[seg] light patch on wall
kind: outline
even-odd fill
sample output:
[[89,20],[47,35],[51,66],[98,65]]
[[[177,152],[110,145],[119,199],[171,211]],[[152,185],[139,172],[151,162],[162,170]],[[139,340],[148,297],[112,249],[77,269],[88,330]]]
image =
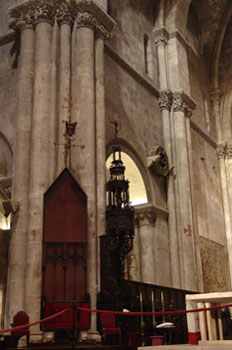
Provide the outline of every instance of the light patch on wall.
[[[146,189],[144,183],[143,179],[139,170],[137,166],[130,156],[128,156],[125,152],[121,152],[121,157],[125,167],[125,179],[129,181],[129,187],[130,201],[133,206],[144,204],[148,202],[147,199]],[[111,163],[113,159],[113,155],[111,154],[108,158],[106,162],[107,177],[107,181],[109,180],[110,174],[109,170]]]

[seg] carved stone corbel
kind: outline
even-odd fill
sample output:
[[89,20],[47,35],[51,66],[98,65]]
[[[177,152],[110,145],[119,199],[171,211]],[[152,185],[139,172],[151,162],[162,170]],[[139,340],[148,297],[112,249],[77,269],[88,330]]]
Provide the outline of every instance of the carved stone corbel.
[[168,158],[165,149],[161,146],[156,146],[150,150],[147,157],[147,166],[155,175],[162,176],[167,176],[170,170],[169,165]]

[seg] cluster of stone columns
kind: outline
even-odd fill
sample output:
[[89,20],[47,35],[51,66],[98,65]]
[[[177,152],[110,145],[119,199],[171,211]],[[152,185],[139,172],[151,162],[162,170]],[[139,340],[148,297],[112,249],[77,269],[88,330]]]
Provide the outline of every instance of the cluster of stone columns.
[[[51,178],[51,174],[58,175],[62,168],[62,146],[64,129],[63,120],[67,120],[67,112],[63,107],[74,91],[73,102],[78,108],[78,112],[73,114],[73,120],[78,122],[78,133],[76,143],[84,146],[80,149],[74,146],[72,153],[72,169],[88,198],[88,289],[91,296],[91,306],[95,308],[98,289],[97,252],[98,235],[104,233],[105,188],[105,134],[104,85],[103,81],[104,65],[104,40],[110,38],[114,23],[104,11],[102,4],[98,5],[93,1],[63,1],[59,3],[48,1],[35,1],[31,0],[18,5],[10,10],[13,27],[20,31],[21,37],[19,80],[17,139],[13,197],[19,204],[18,215],[14,223],[10,248],[6,314],[5,325],[9,325],[14,314],[20,310],[25,310],[29,315],[32,322],[40,319],[41,277],[42,244],[43,230],[43,197],[50,184],[56,178]],[[96,319],[92,317],[92,331],[96,328]],[[54,91],[54,78],[53,73],[57,82],[56,91]],[[54,59],[54,50],[59,59]],[[74,52],[78,55],[72,59]],[[51,114],[51,110],[55,115],[55,119]],[[60,43],[54,42],[58,38]],[[59,36],[54,35],[55,30]],[[52,134],[56,145],[53,143]]]
[[169,213],[168,223],[169,225],[169,233],[172,287],[181,288],[192,290],[198,290],[199,286],[197,276],[198,267],[196,249],[197,233],[194,228],[193,212],[192,203],[193,199],[191,179],[191,140],[189,119],[192,111],[196,106],[194,101],[180,88],[181,84],[169,84],[170,80],[175,81],[171,74],[176,74],[168,69],[167,60],[171,60],[178,65],[178,59],[170,55],[166,49],[169,39],[169,35],[163,26],[162,28],[154,31],[154,40],[157,48],[157,52],[159,75],[160,95],[159,104],[162,121],[164,146],[168,156],[169,162],[175,166],[173,173],[168,175],[168,195],[167,202]]

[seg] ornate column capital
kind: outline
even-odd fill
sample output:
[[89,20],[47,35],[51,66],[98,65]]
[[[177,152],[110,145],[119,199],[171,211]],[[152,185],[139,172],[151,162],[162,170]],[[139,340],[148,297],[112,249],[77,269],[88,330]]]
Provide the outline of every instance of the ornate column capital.
[[99,35],[106,40],[110,40],[112,37],[112,33],[114,29],[116,24],[113,20],[95,1],[91,0],[77,0],[74,5],[75,10],[77,14],[77,27],[81,27],[86,26],[91,28]]
[[167,90],[160,91],[159,96],[159,105],[160,111],[166,110],[170,111],[171,109],[172,104],[173,96],[171,91],[167,89]]
[[192,109],[193,110],[196,108],[196,104],[194,100],[187,95],[183,90],[178,90],[173,93],[173,106],[174,112],[182,112],[184,113],[186,117],[191,117],[192,113]]
[[227,143],[227,157],[228,159],[232,159],[232,143]]
[[158,216],[162,218],[167,219],[169,214],[167,210],[163,208],[156,206],[153,205],[149,203],[148,204],[140,205],[135,207],[134,218],[135,216],[135,224],[140,227],[144,225],[154,225]]
[[12,10],[13,11],[9,11],[9,15],[12,17],[9,21],[8,23],[9,27],[15,30],[20,30],[20,31],[26,28],[34,28],[34,13],[31,9],[27,12],[26,13]]
[[157,216],[154,206],[150,204],[146,204],[135,208],[134,217],[135,215],[135,223],[140,227],[144,225],[154,224],[156,220]]
[[57,21],[60,25],[63,24],[69,24],[72,26],[75,20],[75,11],[66,3],[65,3],[58,5],[58,6],[56,10]]
[[222,143],[217,145],[216,152],[216,156],[217,154],[218,159],[225,159],[225,158],[227,154],[227,143],[225,142]]
[[35,24],[37,24],[41,22],[47,22],[51,24],[53,24],[55,20],[55,11],[54,7],[51,6],[46,4],[44,4],[36,7],[34,11]]
[[168,41],[169,38],[169,34],[165,28],[164,27],[158,30],[154,31],[153,32],[153,39],[155,43],[156,46],[162,45],[166,45]]
[[37,0],[38,1],[32,0],[28,0],[13,7],[8,10],[9,14],[12,18],[9,23],[10,28],[17,29],[21,30],[27,27],[34,27],[38,23],[44,21],[53,24],[55,19],[55,10],[53,4],[47,3],[47,1]]

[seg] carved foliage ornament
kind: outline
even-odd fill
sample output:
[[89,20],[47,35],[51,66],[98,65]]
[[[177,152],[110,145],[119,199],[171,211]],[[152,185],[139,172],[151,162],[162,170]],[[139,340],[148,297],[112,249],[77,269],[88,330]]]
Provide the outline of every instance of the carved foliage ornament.
[[227,153],[227,144],[225,143],[220,143],[222,144],[218,144],[216,151],[216,152],[218,159],[220,159],[225,158],[225,157]]
[[108,40],[112,38],[112,33],[106,29],[104,25],[101,24],[92,13],[88,12],[82,12],[84,13],[79,13],[77,17],[77,27],[89,27],[97,32],[103,37],[107,40]]
[[72,25],[74,22],[75,18],[75,14],[73,10],[66,5],[64,3],[63,5],[59,5],[56,11],[57,18],[57,22],[61,24],[67,23]]
[[190,97],[185,94],[183,90],[180,90],[173,93],[173,106],[174,112],[184,112],[186,117],[191,117],[192,113],[192,110],[196,108],[196,104],[195,103]]
[[14,18],[10,21],[9,20],[9,25],[12,29],[16,30],[17,29],[21,30],[28,27],[32,27],[36,24],[40,22],[45,21],[50,23],[53,24],[55,19],[55,11],[53,7],[49,5],[45,4],[37,6],[33,9],[24,9],[24,11],[14,10],[10,11],[10,15]]
[[162,110],[166,110],[170,111],[171,110],[172,102],[172,94],[170,90],[164,90],[160,92],[159,97],[159,105],[161,112]]

